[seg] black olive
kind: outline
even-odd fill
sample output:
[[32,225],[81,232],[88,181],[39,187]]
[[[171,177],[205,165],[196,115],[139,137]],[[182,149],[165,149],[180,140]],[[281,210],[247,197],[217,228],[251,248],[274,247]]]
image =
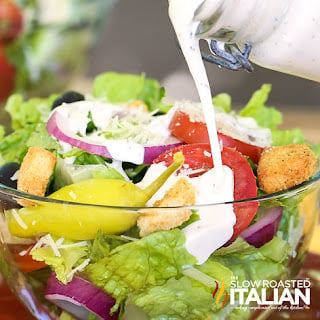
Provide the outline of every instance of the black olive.
[[[13,162],[9,162],[11,163],[7,163],[0,167],[0,183],[7,186],[12,188],[17,189],[17,179],[13,180],[12,178],[16,172],[20,169],[20,164]],[[21,207],[13,197],[6,194],[6,191],[1,189],[1,186],[0,188],[0,209],[2,210],[6,210],[14,208],[19,208]]]
[[84,95],[75,91],[67,91],[56,99],[53,103],[52,105],[52,109],[53,109],[59,106],[63,103],[71,103],[73,102],[85,100],[85,99]]
[[17,187],[17,179],[13,180],[12,178],[16,172],[20,169],[20,164],[13,162],[9,162],[0,167],[0,183],[12,188],[16,189]]

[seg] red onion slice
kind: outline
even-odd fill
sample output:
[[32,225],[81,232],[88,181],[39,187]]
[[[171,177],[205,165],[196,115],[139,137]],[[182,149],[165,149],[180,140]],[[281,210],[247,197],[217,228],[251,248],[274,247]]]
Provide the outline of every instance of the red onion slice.
[[87,320],[89,312],[94,314],[105,320],[118,320],[118,313],[110,314],[111,309],[115,303],[115,299],[88,281],[76,276],[73,277],[72,281],[65,285],[57,279],[55,273],[49,275],[45,294],[45,298],[79,319],[83,320]]
[[[139,160],[134,160],[135,150],[125,150],[125,152],[121,152],[121,156],[113,156],[107,146],[96,142],[92,142],[88,139],[79,137],[72,133],[68,129],[68,118],[56,111],[52,113],[48,121],[46,126],[48,133],[55,137],[55,138],[59,140],[67,143],[73,146],[94,154],[109,158],[113,158],[117,160],[124,161],[132,162],[136,164],[151,164],[153,160],[159,155],[165,151],[183,144],[182,142],[165,144],[153,146],[154,145],[143,145],[143,146],[136,144],[139,148],[141,146],[144,152],[144,156]],[[117,143],[116,139],[111,141]],[[121,148],[120,141],[119,143],[119,148]]]
[[272,240],[277,231],[279,227],[282,216],[283,208],[281,207],[272,207],[267,213],[264,217],[255,223],[250,226],[242,232],[240,236],[250,244],[258,248],[262,246],[266,243]]

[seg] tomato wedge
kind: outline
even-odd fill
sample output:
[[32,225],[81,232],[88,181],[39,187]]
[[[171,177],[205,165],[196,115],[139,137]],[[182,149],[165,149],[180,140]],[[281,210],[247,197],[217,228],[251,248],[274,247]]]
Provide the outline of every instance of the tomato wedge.
[[[172,134],[181,140],[187,143],[193,144],[194,143],[209,143],[209,138],[206,124],[204,122],[191,120],[189,114],[181,110],[177,110],[174,114],[169,125],[169,129]],[[263,148],[249,144],[218,132],[218,139],[222,142],[223,146],[234,148],[241,153],[246,156],[250,158],[254,163],[258,163],[260,157],[263,150]]]
[[26,273],[44,268],[47,266],[43,261],[37,261],[33,259],[30,253],[31,250],[33,246],[30,246],[26,247],[22,247],[14,253],[14,259],[22,272]]
[[[222,158],[222,163],[232,169],[234,174],[234,200],[241,200],[253,198],[257,196],[257,188],[254,174],[246,158],[242,154],[235,150],[227,147],[224,147],[221,154]],[[200,144],[190,144],[184,145],[168,150],[155,159],[154,163],[164,162],[167,166],[171,164],[173,160],[173,155],[177,152],[182,152],[185,158],[184,166],[196,171],[202,170],[202,173],[214,167],[211,155],[211,149],[209,143],[202,143]],[[234,226],[234,232],[231,240],[237,237],[250,223],[254,217],[258,208],[258,201],[251,201],[241,202],[233,204],[236,217],[236,222]]]

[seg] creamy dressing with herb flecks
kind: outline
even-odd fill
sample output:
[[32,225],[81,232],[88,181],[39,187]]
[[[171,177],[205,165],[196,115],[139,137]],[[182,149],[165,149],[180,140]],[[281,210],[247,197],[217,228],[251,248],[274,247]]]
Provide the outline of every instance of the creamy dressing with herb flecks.
[[[215,118],[215,111],[212,102],[212,97],[209,82],[201,55],[199,44],[199,39],[195,36],[197,25],[193,20],[194,13],[203,0],[169,0],[169,14],[182,50],[198,91],[205,119],[208,129],[213,161],[215,167],[200,178],[197,184],[201,191],[197,196],[197,204],[201,203],[203,204],[222,203],[233,200],[234,183],[232,170],[229,167],[222,165],[220,145],[217,133]],[[183,230],[186,236],[186,249],[197,258],[199,264],[203,263],[213,252],[229,240],[233,233],[233,226],[236,220],[232,205],[218,205],[216,206],[204,206],[199,209],[200,220],[195,222],[188,226]]]

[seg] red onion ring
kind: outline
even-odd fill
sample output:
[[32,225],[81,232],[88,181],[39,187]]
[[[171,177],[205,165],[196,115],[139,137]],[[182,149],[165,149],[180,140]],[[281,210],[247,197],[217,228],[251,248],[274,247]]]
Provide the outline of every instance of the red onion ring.
[[277,231],[279,227],[282,216],[283,208],[281,207],[272,207],[267,213],[264,217],[255,223],[250,226],[239,235],[250,244],[258,248],[262,246],[266,243],[272,240]]
[[57,279],[55,273],[49,275],[45,294],[45,298],[76,317],[79,319],[84,320],[88,319],[88,313],[90,312],[100,317],[105,320],[118,320],[118,313],[110,314],[111,309],[115,303],[115,299],[88,281],[76,276],[73,277],[72,281],[65,285]]
[[[53,112],[50,117],[47,123],[46,127],[49,134],[53,136],[57,139],[61,141],[65,142],[73,146],[94,154],[109,158],[113,158],[112,157],[107,147],[101,144],[96,144],[87,142],[80,138],[76,138],[72,133],[68,132],[68,119],[58,112]],[[184,144],[181,142],[172,144],[151,146],[144,146],[144,158],[142,163],[147,164],[151,164],[154,159],[162,153],[167,150],[178,146]],[[124,159],[115,159],[117,160],[124,161]]]

